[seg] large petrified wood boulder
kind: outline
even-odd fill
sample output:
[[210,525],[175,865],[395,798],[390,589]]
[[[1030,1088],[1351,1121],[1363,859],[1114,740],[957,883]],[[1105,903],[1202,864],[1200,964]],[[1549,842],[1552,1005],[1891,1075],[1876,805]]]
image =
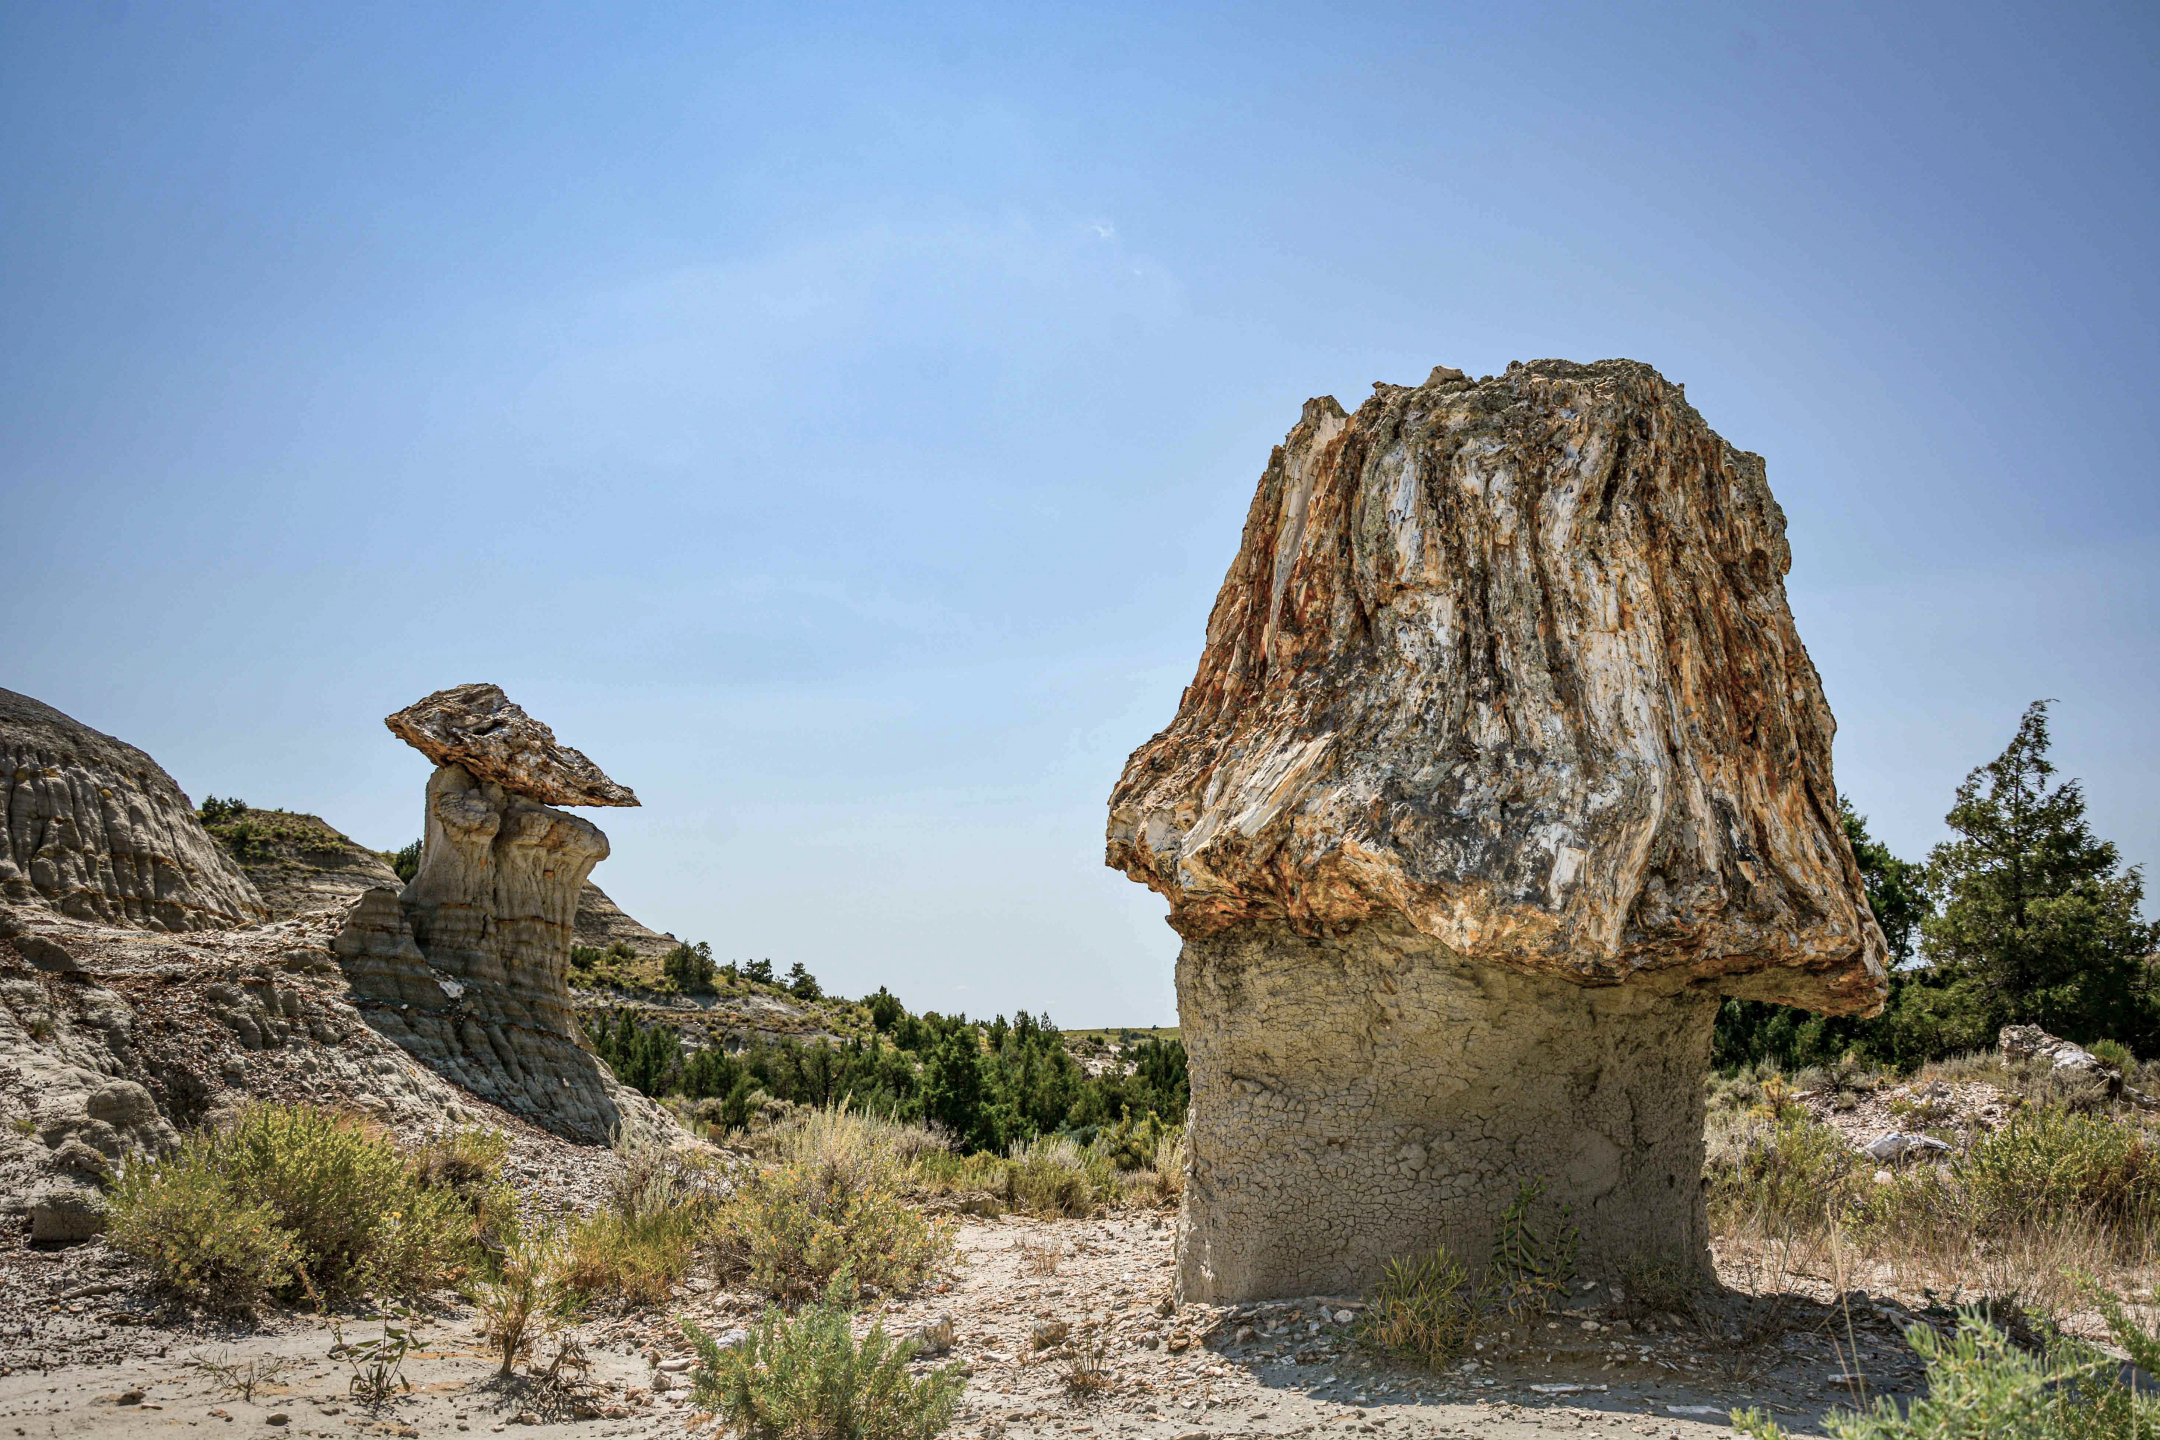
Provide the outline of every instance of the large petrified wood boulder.
[[1544,1176],[1549,1203],[1570,1206],[1589,1267],[1652,1251],[1704,1262],[1702,1081],[1718,997],[1733,994],[1852,1014],[1880,1006],[1885,952],[1840,822],[1831,769],[1832,719],[1781,588],[1790,553],[1760,457],[1729,447],[1657,373],[1637,363],[1538,361],[1477,383],[1441,368],[1421,387],[1380,386],[1354,416],[1317,398],[1268,464],[1207,630],[1206,648],[1172,725],[1133,754],[1111,797],[1106,860],[1169,899],[1193,1098],[1179,1277],[1183,1294],[1213,1300],[1348,1290],[1370,1283],[1386,1258],[1443,1243],[1475,1260],[1522,1181]]
[[609,853],[605,835],[588,821],[540,802],[542,797],[587,797],[570,803],[635,805],[635,796],[510,703],[495,686],[472,685],[441,692],[387,719],[389,728],[434,758],[461,757],[438,765],[426,788],[424,840],[418,872],[400,893],[378,887],[359,897],[334,945],[369,1022],[441,1073],[474,1092],[573,1138],[604,1142],[623,1126],[629,1097],[583,1044],[567,980],[578,900],[592,867]]
[[146,753],[29,697],[0,688],[0,900],[37,906],[98,923],[173,931],[221,928],[258,922],[268,913],[259,894],[201,826],[193,806],[169,775]]
[[436,692],[384,720],[389,729],[441,766],[459,766],[479,781],[497,783],[509,792],[552,805],[638,806],[635,793],[611,780],[580,751],[558,744],[550,727],[530,717],[497,686],[479,682]]

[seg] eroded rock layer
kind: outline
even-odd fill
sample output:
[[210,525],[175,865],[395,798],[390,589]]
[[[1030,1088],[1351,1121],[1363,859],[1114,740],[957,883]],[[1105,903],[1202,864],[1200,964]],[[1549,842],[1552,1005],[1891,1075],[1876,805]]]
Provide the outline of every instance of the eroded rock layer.
[[1364,1293],[1391,1257],[1427,1253],[1438,1242],[1471,1267],[1484,1264],[1502,1214],[1527,1182],[1543,1182],[1531,1219],[1543,1235],[1576,1225],[1585,1263],[1594,1273],[1631,1254],[1700,1260],[1705,1252],[1703,1085],[1715,996],[1665,997],[1634,986],[1585,987],[1560,978],[1462,960],[1400,923],[1360,926],[1346,938],[1306,937],[1279,925],[1235,927],[1187,941],[1177,967],[1179,1015],[1192,1081],[1187,1184],[1181,1218],[1178,1291],[1189,1299],[1223,1300]]
[[0,900],[45,907],[87,921],[172,931],[210,929],[260,921],[268,912],[252,885],[204,831],[187,796],[149,755],[27,696],[0,689]]

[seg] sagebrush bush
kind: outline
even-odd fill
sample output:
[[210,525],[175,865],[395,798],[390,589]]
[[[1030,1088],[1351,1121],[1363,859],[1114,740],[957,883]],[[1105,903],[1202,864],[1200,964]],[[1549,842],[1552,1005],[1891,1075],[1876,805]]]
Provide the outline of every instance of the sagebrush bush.
[[699,1359],[693,1375],[693,1402],[718,1414],[747,1440],[932,1440],[949,1423],[966,1383],[963,1366],[936,1367],[917,1380],[908,1371],[916,1346],[892,1340],[878,1324],[858,1343],[852,1336],[849,1316],[854,1300],[851,1277],[837,1275],[818,1302],[804,1306],[791,1318],[775,1308],[767,1310],[742,1344],[723,1351],[692,1322],[682,1326]]
[[[1930,1393],[1902,1409],[1887,1397],[1865,1411],[1833,1411],[1823,1419],[1824,1430],[1835,1440],[2144,1440],[2160,1432],[2160,1400],[2134,1394],[2121,1380],[2116,1360],[2071,1339],[2057,1341],[2038,1354],[2021,1347],[1977,1311],[1963,1312],[1957,1331],[1947,1339],[1925,1325],[1907,1330],[1908,1341],[1926,1362]],[[2141,1364],[2160,1362],[2160,1341],[2136,1328],[2111,1299],[2101,1304],[2112,1334]],[[1783,1440],[1787,1433],[1761,1411],[1751,1410],[1733,1415],[1735,1429],[1758,1440]]]
[[1114,1201],[1120,1192],[1114,1165],[1108,1157],[1091,1149],[1084,1150],[1068,1137],[1045,1137],[1013,1145],[1005,1173],[1005,1202],[1014,1209],[1045,1217],[1083,1217],[1100,1205]]
[[278,1226],[276,1211],[268,1205],[236,1203],[203,1145],[191,1140],[162,1165],[130,1167],[120,1178],[112,1200],[108,1243],[145,1265],[159,1285],[216,1311],[249,1313],[272,1293],[293,1283],[298,1252],[292,1235]]
[[[422,1164],[403,1153],[385,1132],[368,1122],[310,1107],[260,1104],[246,1107],[229,1131],[195,1133],[164,1163],[131,1169],[116,1194],[114,1225],[166,1284],[202,1304],[228,1306],[230,1285],[202,1280],[208,1270],[183,1268],[152,1237],[157,1227],[189,1211],[221,1203],[234,1214],[263,1218],[281,1236],[290,1258],[280,1267],[251,1261],[242,1269],[265,1276],[262,1289],[289,1299],[311,1294],[330,1299],[382,1294],[415,1299],[457,1278],[474,1253],[476,1206],[456,1190],[426,1183]],[[186,1246],[239,1245],[247,1229],[221,1230],[204,1221],[187,1230]]]
[[468,1258],[473,1218],[456,1193],[423,1184],[406,1156],[380,1128],[357,1118],[306,1106],[255,1105],[244,1110],[232,1130],[212,1139],[212,1152],[237,1202],[270,1206],[280,1227],[293,1235],[300,1265],[318,1291],[330,1297],[384,1292],[412,1298],[447,1282]]
[[2099,1117],[2047,1110],[2018,1115],[2003,1129],[1977,1138],[1954,1168],[1969,1190],[1981,1223],[1991,1226],[2031,1220],[2046,1221],[2077,1213],[2121,1229],[2143,1229],[2160,1219],[2160,1146],[2148,1130]]
[[846,1268],[858,1283],[890,1291],[912,1289],[953,1255],[956,1240],[947,1225],[929,1218],[902,1198],[907,1166],[900,1154],[904,1132],[865,1116],[838,1109],[811,1113],[779,1139],[777,1162],[760,1168],[719,1210],[713,1228],[722,1274],[745,1279],[779,1299],[816,1297]]
[[1714,1222],[1724,1228],[1764,1229],[1811,1235],[1824,1231],[1839,1217],[1865,1161],[1835,1129],[1802,1119],[1779,1122],[1747,1121],[1714,1129],[1707,1173],[1710,1182],[1708,1202]]

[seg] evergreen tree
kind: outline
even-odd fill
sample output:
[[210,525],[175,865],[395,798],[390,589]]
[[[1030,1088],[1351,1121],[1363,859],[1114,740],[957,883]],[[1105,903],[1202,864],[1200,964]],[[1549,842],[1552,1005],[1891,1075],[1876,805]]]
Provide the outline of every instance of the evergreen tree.
[[693,945],[686,943],[679,944],[664,957],[662,967],[664,976],[680,990],[687,993],[708,991],[712,989],[715,970],[710,944],[703,942]]
[[2053,783],[2047,704],[2036,700],[2027,711],[2004,753],[1967,776],[1946,819],[1958,836],[1932,851],[1926,878],[1938,911],[1921,923],[1928,960],[1981,1044],[2007,1023],[2030,1023],[2082,1043],[2111,1037],[2146,1055],[2154,1053],[2160,1030],[2156,1017],[2152,952],[2160,941],[2160,926],[2141,921],[2142,877],[2140,867],[2121,868],[2116,846],[2091,834],[2079,781]]
[[881,985],[875,994],[866,998],[864,1002],[877,1032],[881,1034],[892,1031],[904,1014],[904,1008],[896,997],[892,996],[887,988]]
[[930,1055],[923,1078],[923,1117],[945,1127],[966,1148],[972,1150],[1001,1150],[1004,1138],[989,1098],[988,1077],[977,1032],[971,1028],[959,1028],[947,1034]]

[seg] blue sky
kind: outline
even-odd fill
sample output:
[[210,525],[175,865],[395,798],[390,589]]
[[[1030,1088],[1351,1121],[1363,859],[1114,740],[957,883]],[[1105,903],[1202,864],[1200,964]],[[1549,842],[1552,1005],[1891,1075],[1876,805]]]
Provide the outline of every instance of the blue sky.
[[600,817],[616,847],[595,877],[648,924],[936,1009],[1045,1010],[1067,1025],[1169,1021],[1174,940],[1156,897],[1100,866],[1104,800],[1126,754],[1172,716],[1259,472],[1306,397],[1547,356],[1652,362],[1735,444],[1763,453],[1792,530],[1791,600],[1839,719],[1839,782],[1902,854],[1933,844],[1957,779],[2003,746],[2027,700],[2057,696],[2057,757],[2130,861],[2160,860],[2155,541],[2160,12],[2149,5],[1057,7],[0,5],[0,541],[9,610],[0,681],[150,750],[188,790],[313,811],[382,848],[414,836],[427,766],[379,718],[436,687],[493,679],[647,802]]

